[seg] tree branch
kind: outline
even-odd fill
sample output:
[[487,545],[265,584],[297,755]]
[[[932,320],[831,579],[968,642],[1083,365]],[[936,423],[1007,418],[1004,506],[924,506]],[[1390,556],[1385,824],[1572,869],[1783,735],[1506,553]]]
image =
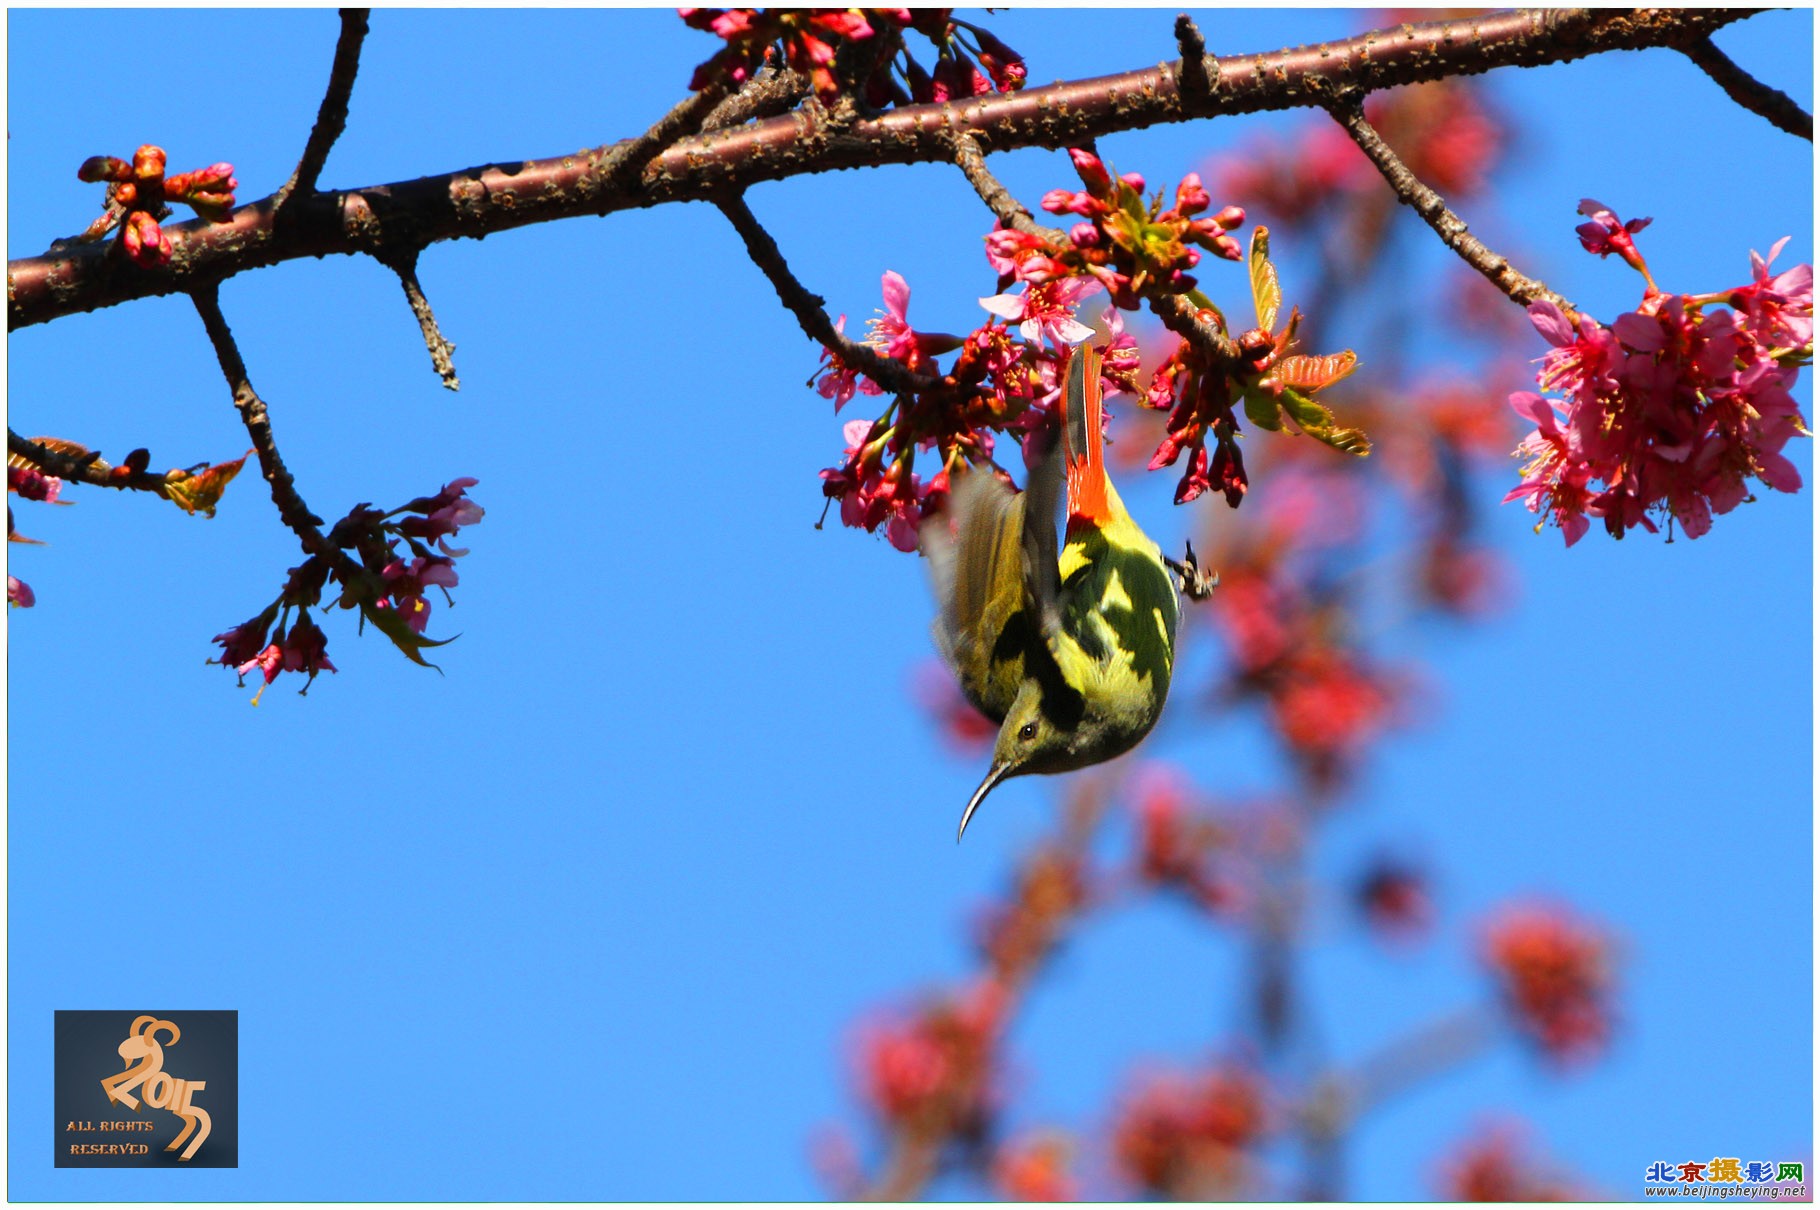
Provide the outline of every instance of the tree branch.
[[1540,283],[1516,271],[1502,255],[1497,254],[1470,233],[1466,223],[1451,211],[1439,194],[1416,177],[1365,118],[1357,95],[1343,94],[1330,100],[1329,111],[1378,169],[1400,201],[1414,209],[1439,235],[1443,243],[1512,300],[1525,305],[1538,300],[1550,301],[1570,315],[1576,312],[1570,303]]
[[28,461],[45,473],[68,482],[81,483],[93,486],[146,491],[165,497],[165,474],[142,471],[125,480],[116,480],[111,473],[117,468],[102,459],[97,452],[89,451],[80,454],[53,449],[37,440],[22,437],[8,427],[8,453]]
[[785,307],[793,313],[807,336],[835,353],[845,365],[862,373],[890,391],[901,393],[930,389],[937,380],[910,371],[901,363],[883,356],[873,347],[852,340],[836,330],[823,308],[826,301],[808,291],[793,275],[774,241],[739,197],[722,198],[716,203],[744,240],[750,258],[767,276]]
[[1715,45],[1708,35],[1682,44],[1679,49],[1721,87],[1731,99],[1744,108],[1764,118],[1780,129],[1813,142],[1813,118],[1786,94],[1762,83],[1741,68]]
[[442,335],[437,320],[418,279],[417,270],[418,254],[414,249],[409,255],[386,259],[385,263],[399,278],[409,305],[419,324],[427,350],[431,355],[433,366],[447,389],[458,392],[460,382],[452,362],[452,354],[457,346]]
[[1059,244],[1067,240],[1064,233],[1037,223],[1028,209],[1022,205],[985,165],[983,152],[976,137],[964,131],[956,130],[949,133],[949,143],[953,160],[988,207],[998,218],[1003,226]]
[[346,555],[328,541],[319,529],[323,521],[312,513],[301,498],[276,446],[265,403],[251,385],[244,362],[220,309],[217,287],[212,284],[194,291],[191,297],[205,327],[223,373],[250,438],[282,521],[297,535],[306,553],[327,557],[337,568],[350,563]]
[[1215,82],[1209,77],[1205,41],[1196,24],[1187,13],[1177,15],[1174,30],[1181,56],[1177,82],[1177,88],[1185,107],[1199,111],[1211,102]]
[[342,27],[333,59],[329,82],[315,122],[296,170],[272,200],[274,211],[295,194],[313,195],[319,175],[334,144],[346,128],[351,94],[368,25],[369,9],[340,9]]
[[965,101],[901,108],[841,130],[807,130],[796,113],[682,140],[650,161],[639,180],[615,185],[609,170],[638,158],[618,145],[539,161],[489,165],[337,194],[334,205],[275,224],[275,198],[249,203],[220,225],[196,222],[167,226],[174,254],[165,268],[150,272],[108,253],[111,244],[71,248],[9,263],[9,330],[142,297],[194,291],[203,283],[296,258],[371,251],[381,244],[477,237],[535,223],[683,200],[714,200],[758,182],[854,167],[952,160],[951,130],[987,137],[993,149],[1078,146],[1100,134],[1204,116],[1239,114],[1325,104],[1342,85],[1361,92],[1499,68],[1566,62],[1614,50],[1680,45],[1749,14],[1750,10],[1530,10],[1400,27],[1312,46],[1204,61],[1214,94],[1206,104],[1185,105],[1178,84],[1180,65],[1167,65]]
[[640,177],[652,159],[677,142],[699,131],[728,94],[728,86],[717,79],[681,101],[639,137],[606,148],[600,167],[606,189],[615,194],[638,191]]
[[751,120],[771,118],[795,108],[809,92],[810,82],[794,70],[773,68],[751,80],[735,94],[726,98],[711,111],[702,125],[702,129],[709,132],[740,126]]

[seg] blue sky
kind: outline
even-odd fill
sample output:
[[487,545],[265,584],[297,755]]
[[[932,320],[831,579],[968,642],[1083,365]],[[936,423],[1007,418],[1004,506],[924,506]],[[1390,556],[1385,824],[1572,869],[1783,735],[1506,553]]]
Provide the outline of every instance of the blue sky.
[[[74,508],[18,507],[20,530],[51,544],[8,551],[40,604],[9,616],[9,1009],[11,1198],[800,1198],[820,1196],[806,1144],[819,1123],[853,1119],[845,1045],[865,1009],[967,972],[966,919],[1051,818],[1057,784],[1033,778],[1001,787],[958,849],[951,829],[980,769],[950,757],[905,689],[929,649],[923,570],[876,538],[814,522],[840,426],[803,382],[816,356],[713,208],[685,204],[432,247],[419,268],[461,371],[461,393],[441,389],[388,271],[355,258],[292,263],[227,282],[220,297],[306,499],[327,518],[363,500],[391,506],[468,474],[485,509],[452,611],[438,605],[441,677],[330,618],[331,675],[300,699],[283,680],[252,710],[208,641],[267,602],[298,555],[250,472],[209,522],[149,499],[73,490]],[[1699,540],[1562,543],[1512,505],[1487,522],[1522,583],[1518,603],[1487,625],[1400,635],[1400,650],[1428,661],[1445,709],[1378,749],[1357,804],[1323,837],[1316,868],[1341,874],[1386,838],[1413,837],[1439,873],[1443,928],[1434,946],[1390,959],[1337,921],[1316,931],[1302,965],[1331,1050],[1354,1056],[1482,990],[1468,952],[1471,924],[1512,894],[1549,893],[1608,923],[1625,942],[1620,1032],[1605,1062],[1561,1078],[1510,1045],[1398,1102],[1362,1126],[1349,1151],[1355,1197],[1425,1197],[1436,1162],[1482,1111],[1521,1111],[1547,1152],[1616,1197],[1635,1197],[1651,1160],[1800,1157],[1811,1151],[1811,496],[1762,493]],[[1733,107],[1683,58],[1653,51],[1490,78],[1498,102],[1533,119],[1497,187],[1498,229],[1534,252],[1533,273],[1607,318],[1635,304],[1634,278],[1579,252],[1571,231],[1582,195],[1657,219],[1644,245],[1665,287],[1705,291],[1746,281],[1748,251],[1792,234],[1782,265],[1813,259],[1811,149]],[[332,12],[9,12],[9,256],[31,255],[90,221],[100,190],[74,180],[81,160],[158,141],[178,169],[231,159],[248,200],[288,177],[314,114],[338,27]],[[469,12],[375,15],[349,124],[323,180],[362,185],[591,145],[640,131],[674,101],[713,42],[666,12]],[[1228,1039],[1239,948],[1158,905],[1100,921],[1067,950],[1012,1038],[1025,1089],[1014,1120],[1095,1130],[1134,1060],[1193,1062]],[[240,1010],[241,1168],[146,1176],[50,1167],[51,1012],[137,1004]],[[192,308],[164,298],[59,321],[9,339],[11,426],[119,452],[147,445],[155,468],[237,456],[247,445]],[[976,249],[990,219],[955,171],[923,166],[762,185],[748,199],[805,282],[856,323],[877,307],[880,272],[905,273],[919,326],[965,332],[993,281]],[[1043,82],[1173,58],[1169,12],[1016,10],[989,19]],[[1154,743],[1220,794],[1272,784],[1252,729],[1177,708]],[[1105,155],[1160,182],[1300,115],[1268,115],[1107,137]],[[1764,14],[1720,33],[1718,44],[1811,109],[1812,14]],[[1200,23],[1218,52],[1263,50],[1352,32],[1348,13],[1206,13]],[[209,83],[138,92],[69,54],[160,44]],[[1027,202],[1071,179],[1063,156],[1028,150],[992,162]],[[1167,547],[1188,525],[1160,481],[1127,498]]]

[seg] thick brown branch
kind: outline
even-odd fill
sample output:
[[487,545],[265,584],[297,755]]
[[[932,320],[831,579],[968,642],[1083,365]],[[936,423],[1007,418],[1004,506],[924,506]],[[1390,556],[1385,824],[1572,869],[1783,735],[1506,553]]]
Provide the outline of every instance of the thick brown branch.
[[1780,129],[1813,142],[1813,118],[1788,95],[1759,81],[1741,68],[1715,45],[1708,35],[1681,45],[1680,49],[1724,90],[1729,97],[1742,107],[1764,118]]
[[950,103],[906,107],[840,129],[814,128],[800,112],[682,140],[650,161],[639,180],[616,184],[613,170],[638,158],[622,145],[540,161],[485,165],[432,177],[351,191],[284,224],[274,222],[274,199],[252,202],[222,224],[186,223],[167,227],[175,253],[163,270],[146,271],[99,246],[69,249],[9,263],[9,330],[141,297],[185,292],[243,271],[302,257],[372,251],[382,244],[472,238],[539,222],[682,200],[725,198],[756,182],[855,167],[952,160],[951,130],[982,136],[992,149],[1079,146],[1101,134],[1187,119],[1325,104],[1343,87],[1361,92],[1498,68],[1571,61],[1607,51],[1681,45],[1747,15],[1750,10],[1530,10],[1398,27],[1313,46],[1205,60],[1214,95],[1204,104],[1185,106],[1178,84],[1179,64]]
[[739,197],[720,199],[717,204],[744,240],[750,258],[767,276],[786,308],[791,311],[808,337],[837,354],[845,365],[862,373],[889,390],[901,393],[929,389],[936,381],[910,371],[901,363],[885,357],[872,347],[852,340],[836,330],[823,308],[826,301],[808,291],[793,275],[773,239]]
[[459,391],[460,382],[452,362],[452,354],[457,346],[443,336],[433,311],[423,291],[417,275],[417,254],[414,250],[409,256],[390,259],[386,262],[399,278],[409,305],[419,324],[426,347],[432,358],[433,367],[448,390]]
[[266,405],[251,385],[244,362],[221,311],[216,286],[210,285],[191,294],[245,427],[253,443],[262,471],[284,524],[297,535],[306,553],[326,556],[337,565],[348,562],[346,555],[328,542],[320,530],[322,520],[314,515],[301,498],[276,446]]
[[321,171],[334,144],[345,129],[352,90],[358,70],[360,54],[368,28],[369,9],[349,9],[340,10],[342,27],[333,59],[329,82],[315,122],[296,170],[273,199],[274,210],[294,194],[313,195]]
[[1328,109],[1382,174],[1399,200],[1416,211],[1439,235],[1443,243],[1512,300],[1524,305],[1540,300],[1551,301],[1571,316],[1575,310],[1569,302],[1540,283],[1520,273],[1501,255],[1470,234],[1466,223],[1449,209],[1439,194],[1416,177],[1365,117],[1356,95],[1336,98]]

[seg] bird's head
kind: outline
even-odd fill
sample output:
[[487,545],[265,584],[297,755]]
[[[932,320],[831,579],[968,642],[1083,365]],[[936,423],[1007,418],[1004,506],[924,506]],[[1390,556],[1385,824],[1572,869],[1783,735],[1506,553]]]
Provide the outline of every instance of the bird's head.
[[1083,728],[1063,729],[1044,712],[1042,695],[1033,682],[1022,688],[1004,719],[995,742],[991,764],[985,777],[968,802],[956,837],[963,835],[973,814],[991,791],[1004,780],[1026,774],[1059,772],[1079,767],[1083,762],[1078,751]]

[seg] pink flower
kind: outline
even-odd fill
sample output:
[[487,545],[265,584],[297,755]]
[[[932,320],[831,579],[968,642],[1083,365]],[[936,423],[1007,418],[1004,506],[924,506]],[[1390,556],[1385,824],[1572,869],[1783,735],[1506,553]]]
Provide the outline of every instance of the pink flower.
[[1631,237],[1648,226],[1653,220],[1648,217],[1621,223],[1610,209],[1593,199],[1588,198],[1581,201],[1577,211],[1593,220],[1578,226],[1576,232],[1584,249],[1603,258],[1615,252],[1629,263],[1640,266],[1641,258]]
[[867,343],[879,349],[886,356],[903,362],[913,370],[921,371],[929,367],[934,356],[959,348],[962,341],[950,335],[938,333],[919,333],[908,323],[907,312],[911,291],[905,279],[894,271],[887,271],[882,278],[882,290],[885,308],[869,325]]
[[1707,534],[1714,519],[1748,498],[1751,476],[1775,490],[1798,491],[1801,477],[1781,451],[1790,438],[1805,432],[1805,423],[1790,393],[1797,369],[1784,363],[1788,348],[1771,342],[1811,336],[1812,273],[1805,265],[1771,278],[1766,261],[1753,257],[1753,284],[1733,290],[1692,297],[1664,294],[1651,285],[1640,308],[1617,318],[1608,329],[1585,315],[1574,325],[1552,304],[1532,304],[1531,322],[1556,347],[1545,356],[1537,384],[1564,397],[1555,401],[1525,391],[1510,397],[1513,407],[1537,426],[1516,451],[1526,459],[1521,483],[1506,496],[1554,519],[1571,546],[1598,516],[1615,537],[1636,526],[1655,533],[1658,520],[1677,521],[1690,539]]
[[[236,667],[237,674],[243,676],[256,667],[263,671],[265,684],[269,685],[283,669],[284,655],[282,647],[277,644],[270,644],[244,663]],[[254,699],[256,704],[257,694]]]
[[1731,301],[1744,317],[1744,329],[1760,343],[1773,347],[1799,347],[1811,344],[1813,337],[1812,301],[1813,273],[1811,264],[1801,264],[1771,278],[1768,267],[1789,240],[1784,236],[1772,248],[1767,259],[1751,252],[1753,283],[1731,292]]
[[871,322],[868,335],[868,342],[880,348],[887,357],[908,362],[914,356],[916,347],[916,333],[907,320],[907,310],[911,291],[905,279],[894,271],[887,271],[882,278],[882,289],[886,310]]
[[1542,397],[1528,391],[1511,394],[1509,404],[1518,414],[1535,422],[1539,428],[1520,443],[1516,454],[1527,459],[1522,482],[1502,499],[1506,503],[1522,498],[1532,514],[1547,506],[1570,547],[1579,540],[1590,526],[1584,514],[1589,494],[1585,488],[1592,471],[1573,453],[1567,433],[1560,427],[1553,407]]
[[[873,396],[881,394],[882,388],[855,370],[847,366],[832,349],[823,347],[821,364],[825,369],[817,383],[818,394],[833,401],[836,415],[856,392]],[[844,334],[845,314],[835,323],[835,330]]]
[[326,656],[326,636],[306,614],[293,625],[283,644],[283,667],[285,671],[305,671],[311,681],[321,670],[338,671]]
[[63,480],[43,473],[36,468],[8,465],[8,489],[25,499],[55,503],[59,501]]
[[452,536],[464,526],[476,524],[485,517],[484,509],[466,496],[466,489],[477,484],[478,480],[472,477],[462,477],[450,482],[435,496],[414,500],[401,510],[425,515],[406,518],[398,523],[398,531],[406,536],[429,540]]
[[1028,284],[1023,295],[1003,294],[978,300],[984,309],[1009,323],[1016,323],[1025,339],[1037,345],[1047,341],[1058,350],[1079,343],[1092,335],[1092,329],[1076,320],[1072,314],[1080,301],[1101,289],[1098,281],[1084,277],[1072,277],[1056,281]]
[[272,621],[272,611],[268,611],[217,636],[211,642],[223,644],[223,650],[211,662],[234,668],[243,673],[256,662],[266,642],[266,637]]
[[8,590],[7,594],[9,606],[28,608],[35,605],[35,594],[27,583],[9,574],[8,579]]

